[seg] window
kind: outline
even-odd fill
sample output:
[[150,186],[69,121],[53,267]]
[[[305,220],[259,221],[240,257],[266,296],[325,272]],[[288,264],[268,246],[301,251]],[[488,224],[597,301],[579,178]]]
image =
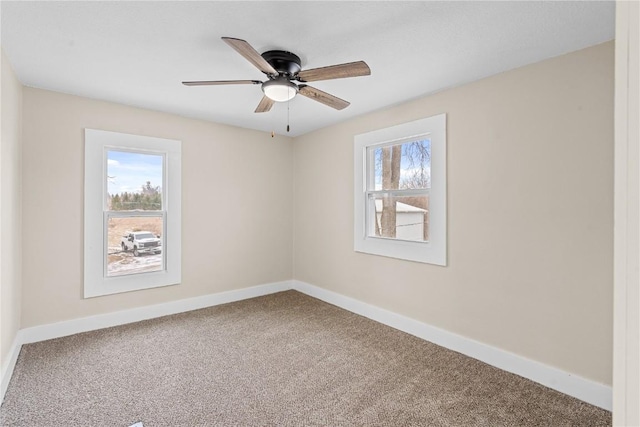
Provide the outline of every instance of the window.
[[181,150],[179,141],[132,135],[89,129],[85,129],[85,216],[84,221],[85,254],[84,298],[175,284],[181,281],[180,213],[180,162]]
[[354,216],[354,249],[360,252],[446,266],[446,114],[435,116],[355,136],[354,144]]

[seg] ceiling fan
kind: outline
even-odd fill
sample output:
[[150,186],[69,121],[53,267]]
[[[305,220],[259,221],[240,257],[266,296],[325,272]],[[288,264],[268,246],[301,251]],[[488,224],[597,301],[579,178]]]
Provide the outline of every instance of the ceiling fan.
[[305,84],[309,82],[324,80],[371,75],[370,69],[364,61],[360,61],[306,70],[302,70],[300,58],[293,53],[280,50],[271,50],[260,54],[245,40],[227,37],[221,39],[225,42],[267,76],[267,81],[251,80],[199,81],[186,81],[181,83],[188,86],[260,84],[264,95],[256,109],[255,113],[268,112],[276,102],[285,102],[299,94],[338,110],[346,108],[350,103],[337,97]]

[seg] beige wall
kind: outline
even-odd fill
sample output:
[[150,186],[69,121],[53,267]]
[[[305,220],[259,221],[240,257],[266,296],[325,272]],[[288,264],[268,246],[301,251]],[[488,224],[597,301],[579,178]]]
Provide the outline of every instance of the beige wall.
[[0,366],[4,369],[10,355],[11,346],[20,327],[21,293],[21,201],[20,187],[21,183],[21,136],[22,88],[3,52],[1,52],[1,132],[0,155],[0,310]]
[[[613,41],[594,47],[514,70],[296,138],[294,149],[294,278],[301,280],[593,380],[610,385],[612,368],[613,160]],[[353,252],[353,137],[357,134],[441,113],[448,113],[448,267],[440,267]]]
[[613,426],[640,426],[640,238],[640,150],[640,2],[616,1],[615,91],[615,159],[614,220],[615,224],[614,245],[614,307],[613,374]]
[[[613,123],[613,43],[611,42],[488,78],[290,140],[252,131],[30,88],[23,90],[23,280],[22,328],[294,278],[314,284],[605,384],[611,384]],[[87,127],[183,140],[183,281],[182,285],[82,300],[83,128]],[[445,268],[353,252],[353,135],[435,114],[448,113],[448,215],[449,265]]]
[[[242,129],[26,87],[24,93],[23,255],[24,259],[22,328],[273,282],[292,279],[292,140],[285,137],[271,138],[270,134]],[[83,131],[84,127],[182,140],[182,281],[180,285],[89,299],[82,299],[83,263]]]

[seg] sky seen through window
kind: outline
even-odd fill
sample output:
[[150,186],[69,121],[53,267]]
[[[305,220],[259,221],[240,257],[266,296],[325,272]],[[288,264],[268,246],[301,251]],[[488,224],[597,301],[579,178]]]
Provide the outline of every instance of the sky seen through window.
[[138,193],[142,191],[142,186],[150,181],[152,187],[162,187],[163,179],[163,156],[143,153],[122,151],[109,150],[107,158],[108,192],[110,195],[121,194],[125,192],[132,193]]

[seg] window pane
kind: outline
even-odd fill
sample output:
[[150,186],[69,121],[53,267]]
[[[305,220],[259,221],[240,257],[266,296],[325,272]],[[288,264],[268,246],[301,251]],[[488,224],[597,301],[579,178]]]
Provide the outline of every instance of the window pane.
[[369,195],[369,216],[370,224],[368,224],[369,236],[391,238],[403,240],[420,241],[425,242],[429,240],[429,196],[425,195],[402,197],[387,195]]
[[430,171],[431,161],[431,141],[426,139],[416,141],[376,148],[374,150],[374,190],[415,189],[427,189],[431,187],[431,176]]
[[109,217],[108,224],[107,277],[165,270],[164,269],[162,233],[163,229],[163,216],[136,216],[134,217]]
[[163,157],[164,156],[134,152],[109,150],[107,154],[107,210],[120,211],[143,210],[162,210]]

